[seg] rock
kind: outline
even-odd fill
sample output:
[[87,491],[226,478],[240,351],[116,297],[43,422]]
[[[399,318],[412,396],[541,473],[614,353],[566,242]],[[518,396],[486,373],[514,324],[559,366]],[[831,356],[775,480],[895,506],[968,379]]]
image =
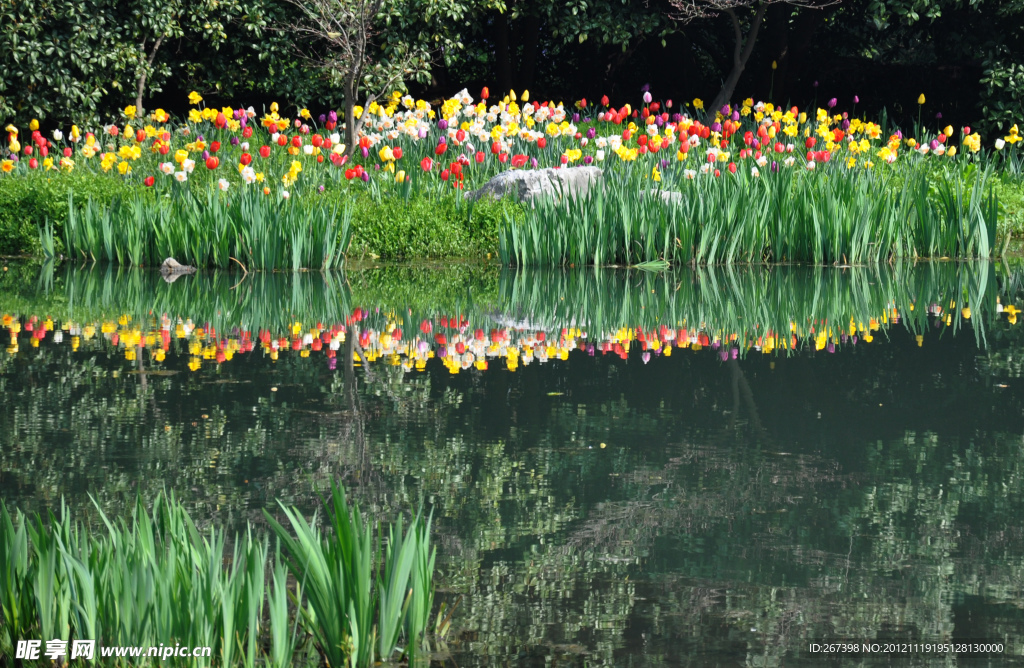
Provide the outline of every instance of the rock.
[[181,264],[172,258],[167,258],[161,265],[161,273],[166,282],[172,283],[181,276],[189,274],[193,274],[197,271],[195,267]]
[[197,268],[190,266],[181,264],[172,258],[166,258],[161,266],[161,271],[164,273],[195,273]]
[[683,198],[682,193],[674,191],[649,189],[648,194],[652,196],[659,196],[664,204],[669,205],[676,205],[681,203]]
[[578,196],[585,195],[591,187],[599,183],[603,175],[603,169],[592,166],[580,166],[582,167],[511,170],[498,174],[477,190],[464,194],[465,199],[474,201],[485,196],[499,200],[510,193],[520,202],[530,201],[538,197],[563,195]]

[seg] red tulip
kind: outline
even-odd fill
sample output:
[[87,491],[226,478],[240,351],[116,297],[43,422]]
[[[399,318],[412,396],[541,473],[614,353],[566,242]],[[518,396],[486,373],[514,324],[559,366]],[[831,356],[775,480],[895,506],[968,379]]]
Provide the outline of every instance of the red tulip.
[[301,147],[302,143],[302,141],[301,136],[297,135],[293,137],[292,136],[291,142],[292,146],[297,148]]
[[511,157],[511,164],[513,168],[520,168],[524,166],[528,161],[528,156],[522,154],[518,154]]
[[138,143],[142,143],[146,138],[146,134],[144,130],[140,129],[136,132],[136,142]]
[[35,158],[31,158],[28,163],[30,168],[34,170],[38,168],[38,160]]
[[219,158],[215,157],[216,156],[212,156],[206,159],[206,167],[210,170],[216,169],[219,165]]
[[149,176],[144,179],[144,182],[145,186],[150,187],[154,186],[155,182],[155,180],[154,176]]
[[248,166],[252,161],[252,155],[246,152],[241,154],[240,159],[240,163],[244,166]]
[[[64,157],[68,158],[72,157],[73,152],[71,148],[67,147],[63,149],[63,153]],[[42,149],[40,150],[41,154],[42,154]]]
[[399,147],[395,147],[392,151],[393,156],[395,160],[398,160],[402,158],[403,152],[401,148]]
[[221,147],[221,145],[219,141],[212,141],[210,145],[210,152],[212,153],[216,153]]
[[483,151],[478,151],[475,156],[475,159],[478,164],[483,163],[485,159],[485,155]]
[[480,96],[482,100],[485,100],[489,98],[489,90],[486,86],[482,88]]
[[441,172],[441,177],[443,181],[447,181],[449,179],[450,175],[450,171],[446,169]]
[[491,148],[491,153],[493,154],[497,154],[501,152],[501,146],[499,142],[496,141],[492,143]]
[[423,170],[423,171],[427,172],[431,171],[433,164],[433,160],[429,157],[424,157],[420,164]]
[[537,144],[538,148],[544,149],[545,148],[547,143],[546,141],[546,137],[541,136],[537,141]]
[[278,138],[278,145],[282,147],[286,146],[288,143],[288,139],[285,135],[281,134]]
[[808,137],[805,142],[806,148],[810,149],[814,147],[816,143],[816,138],[812,137]]
[[447,144],[438,144],[435,148],[435,155],[439,156],[444,154],[447,149]]
[[610,102],[609,99],[607,95],[603,95],[601,98],[601,105],[605,107],[608,107]]
[[243,129],[242,134],[243,138],[248,139],[252,137],[253,131],[252,127],[248,126],[247,126]]
[[271,154],[271,150],[270,146],[264,145],[259,148],[259,154],[263,159],[269,158],[270,154]]
[[503,152],[498,155],[499,162],[503,164],[507,162],[509,157],[508,154]]
[[324,141],[322,136],[318,134],[314,134],[311,139],[311,144],[315,147],[319,148],[323,145]]

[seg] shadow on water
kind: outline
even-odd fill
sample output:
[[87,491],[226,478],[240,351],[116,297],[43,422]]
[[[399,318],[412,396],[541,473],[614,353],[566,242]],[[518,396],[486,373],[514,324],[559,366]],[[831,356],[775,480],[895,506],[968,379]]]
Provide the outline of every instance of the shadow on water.
[[[424,500],[435,512],[443,600],[461,597],[450,650],[457,665],[822,665],[807,644],[828,639],[999,640],[1008,652],[984,666],[1019,661],[1024,620],[1024,439],[1024,343],[1015,316],[1024,296],[1019,272],[991,265],[946,263],[857,269],[707,269],[656,274],[620,271],[510,272],[488,267],[376,268],[333,274],[272,275],[202,274],[167,284],[150,272],[13,266],[0,282],[0,308],[9,337],[0,365],[0,495],[27,511],[56,507],[62,498],[88,517],[90,493],[108,513],[118,513],[136,495],[171,488],[198,520],[244,526],[278,498],[311,511],[317,490],[341,477],[372,513],[388,514]],[[854,662],[893,664],[892,659],[861,655]]]

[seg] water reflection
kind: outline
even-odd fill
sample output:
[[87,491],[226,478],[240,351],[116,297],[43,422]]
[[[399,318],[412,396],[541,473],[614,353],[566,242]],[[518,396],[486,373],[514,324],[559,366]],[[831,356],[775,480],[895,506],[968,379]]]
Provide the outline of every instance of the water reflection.
[[[0,360],[1,498],[29,510],[56,506],[62,497],[86,513],[89,493],[109,512],[167,485],[203,520],[245,523],[278,498],[311,510],[316,489],[341,476],[373,512],[386,513],[423,501],[435,509],[444,599],[460,602],[450,652],[457,665],[820,665],[802,649],[808,641],[826,638],[1017,638],[1024,629],[1022,505],[1024,410],[1015,308],[1023,295],[1019,274],[988,266],[946,264],[866,270],[720,270],[661,275],[589,272],[514,275],[486,269],[370,269],[341,276],[258,277],[237,286],[237,275],[198,276],[167,286],[150,274],[59,270],[38,290],[19,290],[37,280],[5,274],[3,312],[20,325],[16,351]],[[489,365],[463,369],[459,343]],[[238,344],[229,360],[222,340]],[[510,373],[509,349],[520,361]]]

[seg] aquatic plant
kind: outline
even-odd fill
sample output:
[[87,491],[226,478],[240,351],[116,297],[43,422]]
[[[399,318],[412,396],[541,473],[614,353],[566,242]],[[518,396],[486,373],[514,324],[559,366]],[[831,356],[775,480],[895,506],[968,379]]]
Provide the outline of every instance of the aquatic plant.
[[[270,660],[274,666],[311,663],[308,648],[302,646],[301,633],[313,634],[319,652],[337,666],[372,666],[375,658],[388,660],[402,653],[397,641],[406,637],[410,653],[428,628],[422,606],[433,603],[433,551],[429,540],[430,523],[417,514],[403,535],[403,524],[375,526],[349,507],[342,487],[333,487],[328,511],[332,531],[324,535],[294,509],[281,507],[296,532],[295,537],[268,515],[280,546],[272,554],[267,538],[252,529],[229,538],[220,528],[201,532],[175,496],[158,495],[150,511],[138,500],[129,519],[112,519],[97,511],[106,531],[98,535],[74,519],[65,507],[46,519],[31,519],[0,504],[0,609],[5,623],[0,631],[0,652],[11,657],[18,639],[96,640],[95,657],[103,665],[137,665],[140,661],[101,655],[101,647],[126,646],[210,647],[209,666],[251,666]],[[305,560],[315,552],[328,558],[333,570],[323,570]],[[341,606],[328,609],[323,594],[352,595],[328,602]],[[170,656],[172,665],[191,665],[196,659]],[[297,583],[288,584],[285,563],[297,577]],[[385,550],[382,543],[385,532],[391,540]],[[376,648],[365,641],[380,637]]]

